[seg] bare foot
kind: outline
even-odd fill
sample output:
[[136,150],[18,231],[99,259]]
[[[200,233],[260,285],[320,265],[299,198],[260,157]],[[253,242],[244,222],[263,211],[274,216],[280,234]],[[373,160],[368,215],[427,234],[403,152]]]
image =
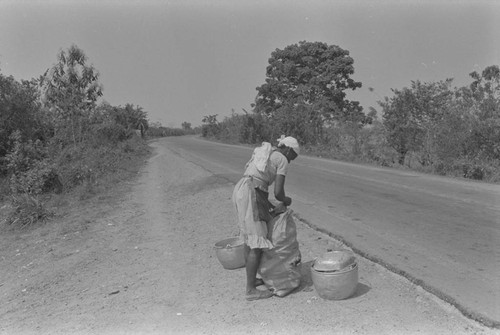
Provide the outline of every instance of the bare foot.
[[262,290],[254,289],[246,292],[246,300],[251,301],[256,300],[265,299],[269,298],[273,296],[273,294],[271,291],[267,290]]

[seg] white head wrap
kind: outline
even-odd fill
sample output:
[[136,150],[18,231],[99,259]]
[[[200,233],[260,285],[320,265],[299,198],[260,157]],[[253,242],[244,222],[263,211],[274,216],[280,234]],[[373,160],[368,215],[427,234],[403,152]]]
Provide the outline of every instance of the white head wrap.
[[300,147],[297,140],[291,136],[285,137],[285,135],[282,135],[280,139],[278,139],[278,147],[283,145],[289,147],[293,149],[298,156],[300,153]]

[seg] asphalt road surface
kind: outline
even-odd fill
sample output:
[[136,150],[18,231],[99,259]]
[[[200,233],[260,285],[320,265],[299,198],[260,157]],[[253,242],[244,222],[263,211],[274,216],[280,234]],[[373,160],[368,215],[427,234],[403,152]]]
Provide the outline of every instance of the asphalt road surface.
[[[357,252],[401,274],[459,308],[463,313],[488,325],[500,326],[500,185],[426,175],[414,172],[347,163],[304,156],[300,156],[297,160],[293,161],[286,179],[285,191],[293,200],[291,208],[305,221],[316,228],[341,239]],[[189,161],[198,165],[211,172],[215,178],[224,178],[235,183],[241,178],[245,164],[251,156],[253,148],[220,144],[193,137],[171,137],[166,142],[169,148]]]

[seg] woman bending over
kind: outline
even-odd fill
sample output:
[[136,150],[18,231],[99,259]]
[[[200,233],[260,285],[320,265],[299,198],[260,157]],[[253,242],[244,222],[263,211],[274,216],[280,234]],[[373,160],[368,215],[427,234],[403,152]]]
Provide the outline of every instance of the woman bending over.
[[[270,143],[263,142],[262,146],[255,149],[251,158],[245,167],[244,177],[236,184],[233,193],[232,200],[235,205],[238,217],[238,222],[240,230],[240,236],[244,242],[247,254],[246,265],[246,300],[253,300],[269,298],[273,295],[271,291],[257,289],[258,286],[263,284],[262,280],[256,278],[262,255],[262,248],[273,248],[273,244],[267,237],[267,223],[273,218],[273,214],[283,212],[286,206],[290,206],[292,199],[285,195],[284,185],[289,163],[297,157],[300,152],[299,144],[295,138],[282,136],[277,147],[272,147]],[[269,187],[274,181],[274,197],[280,202],[275,208],[269,201]]]

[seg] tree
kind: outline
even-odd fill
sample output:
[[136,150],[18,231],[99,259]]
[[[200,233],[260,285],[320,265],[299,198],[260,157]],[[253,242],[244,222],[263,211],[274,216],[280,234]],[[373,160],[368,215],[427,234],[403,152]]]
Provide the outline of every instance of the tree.
[[192,130],[191,125],[191,123],[187,122],[183,122],[182,125],[181,124],[183,130],[188,131]]
[[277,130],[290,131],[303,142],[315,141],[322,138],[324,123],[347,120],[363,124],[368,121],[358,103],[347,100],[345,91],[362,87],[361,83],[349,78],[354,72],[353,59],[349,56],[349,52],[337,46],[319,42],[310,42],[302,41],[297,44],[289,45],[282,50],[276,49],[271,55],[266,71],[266,79],[264,84],[257,88],[258,93],[255,100],[254,111],[271,117],[280,122],[287,120],[286,124],[280,123],[281,129]]
[[474,125],[471,131],[471,144],[475,149],[476,156],[488,159],[500,159],[500,69],[498,65],[493,65],[485,68],[481,74],[474,71],[470,75],[474,80],[469,87],[469,90],[465,89],[461,91],[466,98],[469,102],[470,109],[473,111]]
[[89,118],[91,111],[95,107],[97,99],[102,95],[102,87],[98,81],[99,75],[98,71],[91,65],[87,65],[87,58],[84,52],[75,45],[73,45],[66,51],[61,50],[57,56],[57,63],[47,70],[43,76],[41,81],[42,101],[50,110],[53,114],[57,125],[56,132],[64,131],[67,127],[71,131],[70,135],[74,144],[82,140],[83,132]]
[[203,117],[202,120],[203,125],[202,126],[202,136],[205,137],[209,137],[216,136],[218,132],[219,128],[219,123],[217,120],[217,114],[213,115],[208,115]]
[[12,76],[6,77],[0,74],[0,157],[4,157],[11,148],[9,138],[14,131],[18,130],[20,134],[25,140],[32,139],[36,137],[42,137],[43,130],[41,124],[43,121],[39,114],[40,108],[38,102],[38,95],[35,81],[26,81],[18,82]]
[[470,84],[470,89],[474,100],[484,102],[483,109],[487,109],[487,112],[492,110],[496,110],[498,106],[496,106],[495,102],[498,102],[500,98],[500,68],[496,65],[492,65],[494,66],[489,66],[484,69],[481,74],[475,71],[469,74],[475,80]]
[[[379,103],[382,108],[383,118],[383,123],[387,131],[388,142],[399,154],[399,163],[404,164],[405,158],[408,151],[419,151],[423,149],[430,137],[434,137],[435,124],[442,119],[444,114],[448,110],[453,98],[453,92],[451,89],[452,78],[447,80],[433,83],[423,83],[419,81],[412,81],[410,89],[406,87],[400,90],[393,89],[394,96],[390,99],[385,96],[385,100]],[[422,163],[427,165],[428,155],[428,151]]]
[[140,133],[141,137],[144,137],[146,132],[149,128],[149,122],[147,118],[147,114],[142,107],[127,103],[125,107],[119,106],[112,106],[106,102],[102,102],[95,110],[92,114],[91,120],[94,127],[94,131],[97,131],[112,141],[121,141],[129,137],[134,133]]
[[142,107],[138,106],[134,107],[134,105],[127,103],[122,110],[123,116],[125,120],[124,126],[128,129],[134,129],[144,131],[148,128],[147,112],[144,111]]

